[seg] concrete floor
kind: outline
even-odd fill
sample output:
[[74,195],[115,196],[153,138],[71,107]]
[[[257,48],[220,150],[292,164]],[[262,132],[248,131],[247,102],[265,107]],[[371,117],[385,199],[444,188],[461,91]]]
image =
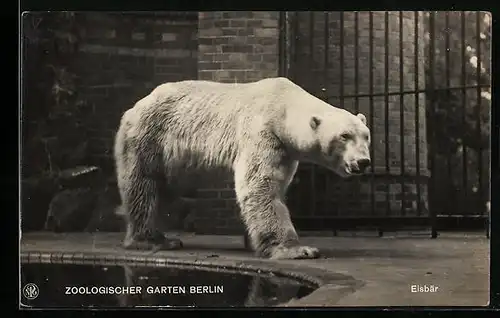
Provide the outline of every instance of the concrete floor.
[[[252,269],[260,268],[288,274],[314,282],[321,286],[305,298],[292,300],[283,306],[435,306],[486,306],[489,302],[490,243],[483,233],[475,234],[451,233],[441,235],[436,240],[425,237],[303,237],[301,243],[319,247],[323,254],[322,258],[314,260],[286,260],[274,261],[257,258],[243,248],[243,238],[236,236],[207,236],[181,235],[185,248],[179,251],[164,251],[154,254],[142,252],[126,252],[141,261],[190,263]],[[125,254],[120,245],[123,234],[117,233],[98,233],[58,234],[38,232],[23,234],[21,242],[21,258],[28,259],[50,260],[50,253],[59,252],[60,258],[72,254],[74,258],[96,257],[100,255],[118,259],[123,258]],[[430,288],[430,292],[417,292],[412,285]]]

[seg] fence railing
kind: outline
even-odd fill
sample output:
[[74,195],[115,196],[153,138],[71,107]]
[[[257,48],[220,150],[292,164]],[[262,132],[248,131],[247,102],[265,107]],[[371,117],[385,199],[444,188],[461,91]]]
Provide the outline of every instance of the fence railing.
[[442,216],[466,219],[469,226],[476,218],[482,225],[486,217],[486,204],[489,200],[490,78],[490,16],[482,12],[290,12],[281,14],[281,75],[289,77],[304,88],[333,105],[366,114],[372,133],[372,166],[367,176],[348,180],[341,180],[322,168],[302,164],[297,174],[298,181],[291,186],[289,201],[293,216],[299,228],[353,228],[361,225],[376,227],[382,232],[386,227],[429,226],[435,238],[438,228],[452,227]]

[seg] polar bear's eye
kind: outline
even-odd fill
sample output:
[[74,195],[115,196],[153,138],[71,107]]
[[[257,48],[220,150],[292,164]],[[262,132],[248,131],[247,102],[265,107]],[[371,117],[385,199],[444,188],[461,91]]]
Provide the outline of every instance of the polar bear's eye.
[[345,133],[341,135],[341,138],[345,140],[351,139],[350,138],[350,134]]

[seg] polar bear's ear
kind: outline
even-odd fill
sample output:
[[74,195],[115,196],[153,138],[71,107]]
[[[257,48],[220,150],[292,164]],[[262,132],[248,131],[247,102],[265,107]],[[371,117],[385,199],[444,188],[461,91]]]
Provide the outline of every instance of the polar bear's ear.
[[310,125],[313,130],[316,130],[319,125],[320,125],[321,121],[318,117],[314,116],[312,116],[310,121]]
[[360,113],[358,113],[357,116],[363,123],[364,124],[365,124],[366,126],[367,122],[365,115],[364,115]]

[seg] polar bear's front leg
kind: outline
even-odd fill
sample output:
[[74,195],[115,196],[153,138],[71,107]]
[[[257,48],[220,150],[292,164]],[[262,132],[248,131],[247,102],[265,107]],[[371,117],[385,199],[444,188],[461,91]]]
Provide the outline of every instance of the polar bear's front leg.
[[247,228],[252,245],[258,256],[274,259],[290,259],[313,258],[319,257],[319,249],[312,247],[300,245],[298,236],[291,220],[289,211],[283,200],[283,189],[288,179],[291,168],[290,164],[282,160],[276,160],[276,164],[265,163],[252,160],[243,160],[235,166],[235,179],[236,195],[241,211],[242,218]]

